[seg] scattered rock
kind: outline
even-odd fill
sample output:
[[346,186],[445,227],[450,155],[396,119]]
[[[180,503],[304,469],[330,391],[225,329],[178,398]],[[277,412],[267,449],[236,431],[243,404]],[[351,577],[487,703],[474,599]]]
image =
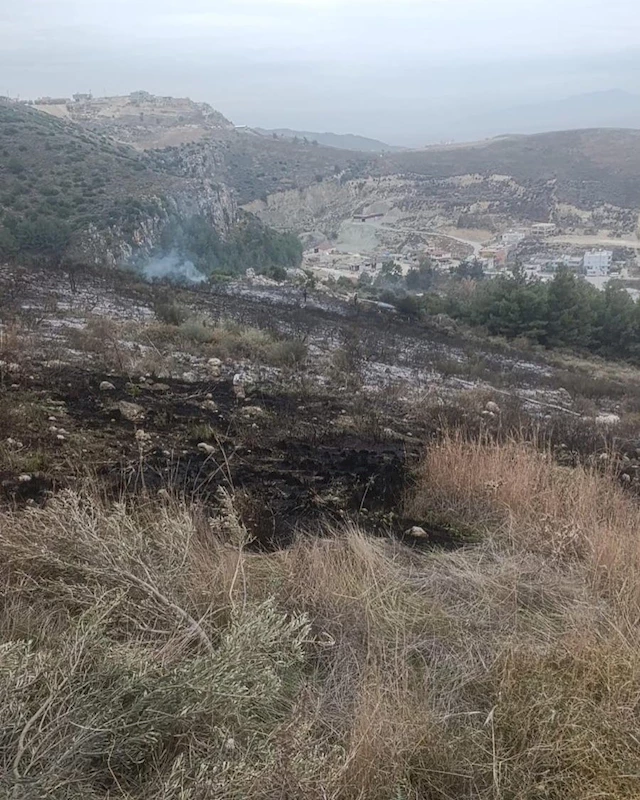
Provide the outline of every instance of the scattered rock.
[[198,377],[195,372],[191,371],[187,371],[182,374],[182,378],[183,382],[192,384],[198,382]]
[[621,420],[620,416],[616,414],[600,414],[595,417],[595,424],[599,426],[613,426],[619,424]]
[[99,387],[100,391],[115,391],[116,388],[114,384],[110,382],[105,380],[100,383]]
[[32,476],[29,474],[20,474],[17,479],[19,483],[28,483],[32,481]]
[[66,437],[62,434],[57,434],[56,437],[57,440],[61,442],[62,442],[66,441]]
[[246,392],[243,377],[240,373],[236,373],[233,377],[233,390],[235,395],[237,399],[242,400],[246,399]]
[[631,481],[632,480],[630,475],[626,473],[624,473],[620,475],[622,481],[626,483],[630,483]]
[[496,415],[495,413],[489,410],[485,410],[481,412],[482,416],[488,419],[493,419],[497,416]]
[[129,422],[136,423],[142,421],[145,415],[144,410],[140,405],[127,401],[120,401],[117,407],[122,417]]
[[150,434],[146,432],[142,429],[138,429],[135,433],[135,439],[141,444],[150,442],[152,438]]
[[249,418],[254,418],[264,416],[266,412],[264,409],[258,406],[246,406],[242,411],[242,415]]
[[217,358],[212,358],[208,360],[207,365],[211,374],[219,376],[221,371],[222,363],[221,359]]
[[201,452],[205,453],[207,455],[212,455],[215,451],[215,447],[206,443],[202,442],[197,445],[197,449]]
[[569,391],[562,387],[556,391],[559,402],[567,404],[571,404],[573,399]]
[[485,410],[495,415],[496,414],[500,414],[501,409],[500,408],[497,403],[496,403],[492,401],[488,401],[485,406]]
[[154,383],[147,386],[151,391],[158,392],[164,392],[169,391],[170,388],[169,385],[162,383]]
[[218,406],[214,401],[209,399],[204,401],[201,405],[201,409],[214,413],[218,411]]
[[429,534],[425,530],[425,529],[419,526],[414,526],[404,532],[406,536],[410,536],[414,538],[429,539]]
[[8,447],[13,450],[18,450],[22,449],[24,445],[21,441],[9,437],[4,441]]

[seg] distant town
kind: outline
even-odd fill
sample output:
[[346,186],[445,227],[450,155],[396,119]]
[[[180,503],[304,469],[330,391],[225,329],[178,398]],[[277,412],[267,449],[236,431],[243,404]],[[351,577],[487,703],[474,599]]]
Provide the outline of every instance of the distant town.
[[[461,247],[462,240],[443,234],[431,237],[438,242],[430,242],[416,247],[406,246],[399,252],[381,252],[369,253],[347,252],[342,248],[327,241],[309,248],[304,253],[303,266],[323,278],[334,277],[346,277],[355,283],[362,273],[374,278],[386,263],[393,261],[404,275],[424,262],[428,262],[433,268],[444,272],[471,261],[481,268],[485,277],[490,278],[513,271],[517,266],[527,278],[549,281],[561,267],[583,276],[586,280],[598,288],[603,288],[608,280],[617,279],[629,284],[627,288],[634,297],[640,296],[640,272],[638,268],[638,250],[620,245],[588,249],[582,244],[569,244],[554,223],[535,223],[530,226],[507,230],[488,242]],[[383,214],[358,214],[353,217],[354,221],[370,223],[382,218]],[[452,248],[446,250],[442,245],[449,238]]]

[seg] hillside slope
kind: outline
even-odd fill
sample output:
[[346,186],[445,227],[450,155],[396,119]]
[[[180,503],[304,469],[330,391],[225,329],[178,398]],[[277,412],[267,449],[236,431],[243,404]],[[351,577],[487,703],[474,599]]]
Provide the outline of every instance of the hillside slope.
[[343,181],[358,177],[365,177],[371,170],[371,158],[365,154],[314,145],[309,143],[279,140],[239,131],[232,131],[180,146],[146,152],[159,169],[174,171],[206,179],[215,178],[231,188],[238,202],[244,204],[282,191],[302,189],[331,177],[339,175]]
[[268,129],[256,128],[255,130],[263,135],[288,139],[299,139],[317,143],[324,146],[353,151],[373,153],[402,151],[404,148],[393,146],[378,140],[354,134],[338,134],[330,132],[314,132],[293,130],[288,128]]
[[38,109],[63,120],[74,122],[94,135],[105,135],[118,142],[127,144],[139,151],[145,151],[157,170],[203,180],[223,183],[231,189],[239,203],[246,203],[279,191],[302,188],[333,175],[346,173],[345,179],[362,174],[371,155],[320,145],[316,142],[264,136],[254,130],[237,128],[219,112],[208,105],[185,98],[158,97],[142,91],[125,96],[83,99],[76,102],[37,105]]
[[[481,142],[404,152],[371,158],[350,181],[345,174],[299,191],[280,192],[248,207],[268,224],[312,234],[314,239],[341,231],[346,235],[339,240],[357,250],[373,248],[372,236],[382,252],[395,252],[414,245],[416,236],[459,230],[476,229],[492,234],[519,225],[551,221],[568,230],[601,229],[632,238],[637,233],[640,208],[640,131],[595,129],[524,136],[508,136]],[[383,210],[385,217],[369,225],[353,224],[353,215]]]
[[206,271],[215,269],[264,268],[295,263],[299,246],[239,212],[233,194],[222,180],[224,169],[197,169],[188,158],[153,158],[100,133],[88,131],[69,120],[48,115],[25,105],[0,101],[0,260],[32,261],[59,264],[63,262],[112,266],[171,252],[177,248]]
[[640,131],[629,129],[591,129],[547,133],[525,136],[506,136],[483,142],[399,153],[387,157],[382,168],[387,174],[410,173],[435,178],[445,178],[470,174],[490,175],[494,174],[507,175],[519,181],[555,182],[558,198],[587,208],[596,203],[606,202],[625,207],[640,206]]

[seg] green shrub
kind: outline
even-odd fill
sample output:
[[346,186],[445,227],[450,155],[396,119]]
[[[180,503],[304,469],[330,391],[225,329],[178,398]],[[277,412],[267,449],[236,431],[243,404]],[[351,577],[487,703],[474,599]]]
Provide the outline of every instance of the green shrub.
[[164,324],[178,326],[185,322],[188,316],[186,309],[174,300],[160,300],[154,304],[154,311],[157,319]]
[[215,337],[215,329],[208,324],[206,320],[202,320],[194,318],[189,318],[180,324],[180,332],[185,338],[196,343],[205,344],[213,341]]
[[291,367],[299,366],[306,361],[308,353],[308,348],[306,343],[300,339],[278,341],[274,343],[268,348],[266,356],[268,361],[276,366]]

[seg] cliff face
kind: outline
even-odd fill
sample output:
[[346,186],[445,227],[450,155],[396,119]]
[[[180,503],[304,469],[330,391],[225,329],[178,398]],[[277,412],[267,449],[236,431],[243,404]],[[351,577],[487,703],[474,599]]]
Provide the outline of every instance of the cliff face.
[[164,234],[171,221],[183,221],[195,216],[203,217],[224,237],[231,231],[238,217],[238,207],[229,189],[220,185],[199,184],[176,192],[169,196],[152,197],[147,204],[149,211],[142,210],[133,218],[102,227],[92,223],[85,229],[74,236],[67,254],[68,259],[97,266],[114,267],[147,257],[158,248],[172,243],[164,241]]

